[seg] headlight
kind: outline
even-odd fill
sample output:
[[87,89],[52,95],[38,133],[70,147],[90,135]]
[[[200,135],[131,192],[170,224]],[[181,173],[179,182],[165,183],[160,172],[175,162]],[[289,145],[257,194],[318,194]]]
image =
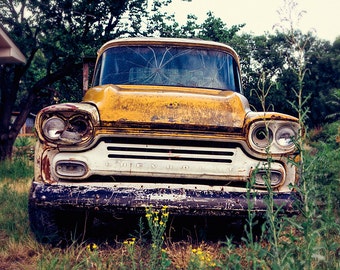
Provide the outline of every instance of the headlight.
[[296,135],[292,127],[288,126],[283,126],[278,129],[276,133],[276,138],[275,138],[278,145],[282,147],[289,147],[293,145],[294,145],[294,138],[296,138]]
[[43,124],[42,128],[43,132],[47,139],[52,140],[58,140],[61,134],[65,129],[66,126],[64,120],[58,117],[53,117],[48,119],[43,123]]
[[76,142],[81,141],[81,140],[86,134],[89,128],[88,123],[83,117],[78,116],[70,119],[67,126],[67,129],[61,134],[60,139],[66,141],[72,141]]
[[272,131],[264,126],[258,126],[254,131],[251,138],[254,144],[258,146],[258,147],[265,148],[271,144],[273,138],[273,134]]
[[278,120],[270,120],[266,121],[261,121],[253,123],[250,127],[249,132],[249,137],[248,137],[250,145],[253,149],[259,152],[264,153],[269,152],[273,154],[277,154],[286,153],[293,151],[295,146],[294,142],[297,136],[299,127],[298,123],[294,122],[290,122]]
[[85,116],[81,115],[77,115],[69,118],[61,116],[54,116],[50,118],[46,118],[43,122],[42,127],[42,134],[48,141],[59,144],[74,144],[79,143],[83,141],[87,141],[92,135],[92,129],[93,127],[91,121]]

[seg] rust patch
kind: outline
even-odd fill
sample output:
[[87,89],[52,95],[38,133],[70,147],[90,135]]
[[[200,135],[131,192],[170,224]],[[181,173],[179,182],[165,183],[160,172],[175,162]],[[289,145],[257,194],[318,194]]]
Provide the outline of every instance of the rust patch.
[[43,173],[44,178],[46,181],[50,181],[51,177],[50,168],[50,161],[48,157],[46,155],[42,160],[41,169],[42,167],[42,175]]
[[65,109],[74,111],[78,110],[78,106],[74,105],[76,104],[69,103],[66,103],[62,104],[58,104],[49,106],[42,109],[41,111],[45,113],[51,111],[49,112],[53,112],[57,110],[61,110]]
[[73,104],[66,103],[65,106],[65,107],[70,108],[75,111],[76,110],[79,108]]

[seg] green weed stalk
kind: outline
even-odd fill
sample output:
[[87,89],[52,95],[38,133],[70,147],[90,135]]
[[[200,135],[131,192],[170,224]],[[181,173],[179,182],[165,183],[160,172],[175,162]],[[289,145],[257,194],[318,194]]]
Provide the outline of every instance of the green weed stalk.
[[150,260],[149,269],[165,269],[169,266],[170,262],[169,261],[162,250],[162,248],[164,241],[164,236],[167,225],[167,222],[169,217],[169,213],[166,206],[164,206],[159,210],[155,210],[151,207],[146,207],[146,213],[145,217],[146,217],[151,236],[152,241],[150,255]]

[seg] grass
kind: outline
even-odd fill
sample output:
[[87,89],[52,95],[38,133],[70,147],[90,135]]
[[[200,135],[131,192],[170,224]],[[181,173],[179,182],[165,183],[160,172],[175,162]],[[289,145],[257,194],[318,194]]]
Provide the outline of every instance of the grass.
[[33,162],[24,154],[19,155],[11,161],[0,163],[0,269],[40,269],[44,270],[61,269],[249,269],[340,269],[340,220],[339,209],[340,149],[337,141],[339,123],[333,123],[310,133],[311,135],[307,141],[308,149],[304,155],[306,169],[303,176],[308,192],[308,208],[303,210],[301,215],[287,218],[275,218],[276,213],[270,211],[256,235],[254,234],[257,218],[249,214],[248,226],[239,229],[246,232],[241,240],[235,240],[229,236],[219,241],[197,241],[193,239],[175,241],[170,237],[165,225],[169,223],[166,209],[156,212],[149,208],[139,225],[139,232],[132,231],[130,235],[137,235],[123,239],[110,239],[99,241],[88,239],[81,244],[75,243],[64,249],[55,248],[37,243],[30,232],[27,214],[27,199],[30,183],[33,176]]

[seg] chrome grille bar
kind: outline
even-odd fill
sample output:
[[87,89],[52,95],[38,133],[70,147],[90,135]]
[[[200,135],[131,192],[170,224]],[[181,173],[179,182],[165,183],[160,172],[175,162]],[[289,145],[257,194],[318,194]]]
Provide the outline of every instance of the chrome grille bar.
[[171,160],[181,160],[219,162],[223,162],[230,163],[233,161],[231,159],[234,153],[231,149],[223,149],[212,147],[206,148],[208,147],[179,146],[173,145],[162,145],[132,144],[111,144],[111,143],[107,145],[108,155],[109,158],[120,158],[143,159]]

